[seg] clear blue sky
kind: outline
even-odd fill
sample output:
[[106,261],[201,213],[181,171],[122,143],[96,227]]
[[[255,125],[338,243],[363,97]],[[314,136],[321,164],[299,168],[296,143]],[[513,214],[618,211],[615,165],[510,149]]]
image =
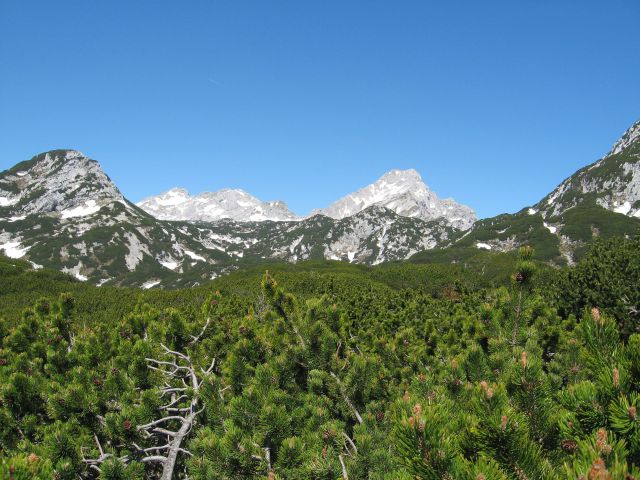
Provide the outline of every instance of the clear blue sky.
[[264,200],[283,199],[297,213],[306,213],[374,180],[392,168],[416,168],[433,191],[473,206],[481,217],[519,209],[538,200],[574,170],[599,158],[640,114],[640,2],[636,0],[408,1],[265,1],[172,1],[4,0],[0,3],[0,171],[45,150],[73,147],[98,160],[127,197],[135,201],[180,185],[195,193],[227,187],[243,188]]

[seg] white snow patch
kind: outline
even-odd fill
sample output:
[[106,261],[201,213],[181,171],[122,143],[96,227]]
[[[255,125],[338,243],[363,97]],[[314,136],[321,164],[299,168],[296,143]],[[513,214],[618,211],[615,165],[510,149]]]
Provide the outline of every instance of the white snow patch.
[[31,263],[33,268],[36,270],[42,269],[43,267],[43,266],[36,263],[32,261],[29,262]]
[[175,270],[179,266],[178,262],[172,261],[159,261],[159,262],[162,266],[171,270]]
[[26,175],[27,175],[28,172],[24,171],[21,171],[16,173],[17,176],[22,177]]
[[88,200],[83,203],[85,204],[74,208],[63,210],[61,213],[61,218],[64,219],[76,217],[81,217],[90,215],[100,210],[101,206],[97,205],[95,200]]
[[155,280],[150,280],[141,285],[141,288],[144,289],[149,289],[160,284],[161,280],[157,280],[153,279]]
[[545,222],[543,222],[544,227],[546,228],[551,232],[549,233],[555,234],[557,231],[557,227],[550,225]]
[[4,251],[7,257],[16,259],[24,256],[30,247],[26,247],[22,248],[20,247],[21,243],[17,241],[12,242],[8,242],[0,245],[0,249]]
[[76,278],[81,281],[87,281],[88,279],[85,275],[81,274],[80,271],[81,270],[83,266],[82,261],[79,261],[77,265],[73,267],[69,268],[66,267],[61,270],[63,272],[72,275]]
[[353,262],[353,261],[355,257],[355,251],[348,251],[347,254],[349,262]]
[[26,217],[26,215],[21,215],[23,216],[14,216],[9,218],[8,221],[9,222],[13,222],[25,219]]
[[631,209],[631,205],[629,201],[625,201],[623,204],[614,208],[614,212],[624,214],[622,215],[627,215]]
[[491,249],[493,248],[489,244],[481,242],[476,242],[476,247],[480,249],[492,250]]
[[112,279],[108,277],[109,278],[102,279],[98,281],[96,285],[99,287],[100,287],[110,280]]
[[206,260],[205,258],[193,252],[188,250],[184,250],[184,254],[190,257],[191,259],[205,262]]
[[530,215],[534,215],[538,213],[539,212],[535,209],[531,208],[528,209],[528,214]]
[[0,197],[0,206],[8,206],[13,205],[18,202],[18,198],[12,198],[1,196]]

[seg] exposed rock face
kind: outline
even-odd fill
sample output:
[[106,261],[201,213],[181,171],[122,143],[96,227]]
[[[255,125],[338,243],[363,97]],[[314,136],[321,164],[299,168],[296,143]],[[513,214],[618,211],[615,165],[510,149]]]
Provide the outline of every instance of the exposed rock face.
[[103,171],[97,162],[74,150],[57,150],[38,155],[29,161],[21,163],[0,175],[0,206],[10,207],[13,216],[20,216],[41,213],[59,214],[62,218],[78,217],[95,213],[103,206],[117,201],[125,203],[124,197]]
[[571,208],[591,199],[595,199],[596,203],[606,209],[629,216],[640,217],[640,120],[625,132],[606,156],[594,163],[578,171],[564,181],[536,206],[547,216],[559,215]]
[[393,170],[387,173],[374,183],[342,198],[325,209],[314,211],[338,220],[355,214],[373,205],[388,208],[399,215],[429,221],[441,218],[448,224],[455,228],[463,230],[470,228],[476,220],[476,216],[473,210],[467,206],[456,203],[453,199],[441,199],[426,186],[417,170]]

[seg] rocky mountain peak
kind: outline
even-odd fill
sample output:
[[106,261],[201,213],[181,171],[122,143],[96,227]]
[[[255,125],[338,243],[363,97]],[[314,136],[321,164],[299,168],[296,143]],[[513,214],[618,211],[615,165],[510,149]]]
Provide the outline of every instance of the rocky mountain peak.
[[382,176],[379,180],[408,182],[415,181],[422,182],[422,178],[418,171],[414,169],[394,169],[382,175]]
[[342,198],[325,209],[317,210],[311,214],[322,214],[337,219],[348,217],[373,205],[387,208],[402,216],[417,218],[428,221],[443,218],[447,223],[456,228],[463,229],[469,229],[476,218],[475,213],[468,207],[457,203],[451,199],[442,200],[426,185],[417,171],[413,169],[406,170],[392,170],[386,173],[375,182],[361,189]]
[[37,155],[28,161],[22,162],[0,174],[0,206],[9,208],[12,215],[28,215],[36,213],[59,213],[63,218],[96,212],[102,206],[116,201],[125,202],[124,197],[102,169],[99,163],[87,157],[77,150],[54,150]]

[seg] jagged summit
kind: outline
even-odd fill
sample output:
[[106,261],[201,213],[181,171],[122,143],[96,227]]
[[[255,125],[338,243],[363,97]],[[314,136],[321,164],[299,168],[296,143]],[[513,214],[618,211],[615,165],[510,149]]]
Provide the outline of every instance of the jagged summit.
[[402,216],[417,218],[428,221],[442,218],[453,227],[465,230],[471,227],[476,218],[474,211],[468,207],[457,203],[452,199],[440,199],[423,181],[419,173],[414,168],[405,170],[392,170],[386,173],[375,182],[357,191],[346,196],[324,209],[316,210],[311,214],[322,214],[337,219],[345,218],[365,209],[370,206],[375,205],[387,208]]
[[[476,219],[473,210],[450,199],[441,199],[425,185],[419,173],[414,168],[405,170],[392,170],[383,175],[378,181],[344,197],[325,209],[314,210],[306,219],[319,214],[338,220],[351,216],[373,205],[387,208],[399,215],[429,221],[442,218],[452,227],[460,229],[468,229]],[[270,220],[275,221],[298,221],[302,219],[289,210],[286,204],[280,200],[264,202],[240,189],[223,189],[216,192],[206,192],[192,197],[185,188],[173,188],[162,194],[147,198],[136,204],[151,215],[162,220],[199,221],[215,221],[223,219],[230,219],[241,222]]]
[[185,188],[173,188],[160,195],[149,197],[136,204],[141,208],[156,218],[163,220],[204,221],[215,221],[225,219],[229,219],[237,221],[260,221],[271,220],[276,221],[297,220],[298,218],[294,213],[290,211],[284,202],[278,201],[263,202],[245,191],[240,189],[224,189],[214,192],[205,192],[192,197]]

